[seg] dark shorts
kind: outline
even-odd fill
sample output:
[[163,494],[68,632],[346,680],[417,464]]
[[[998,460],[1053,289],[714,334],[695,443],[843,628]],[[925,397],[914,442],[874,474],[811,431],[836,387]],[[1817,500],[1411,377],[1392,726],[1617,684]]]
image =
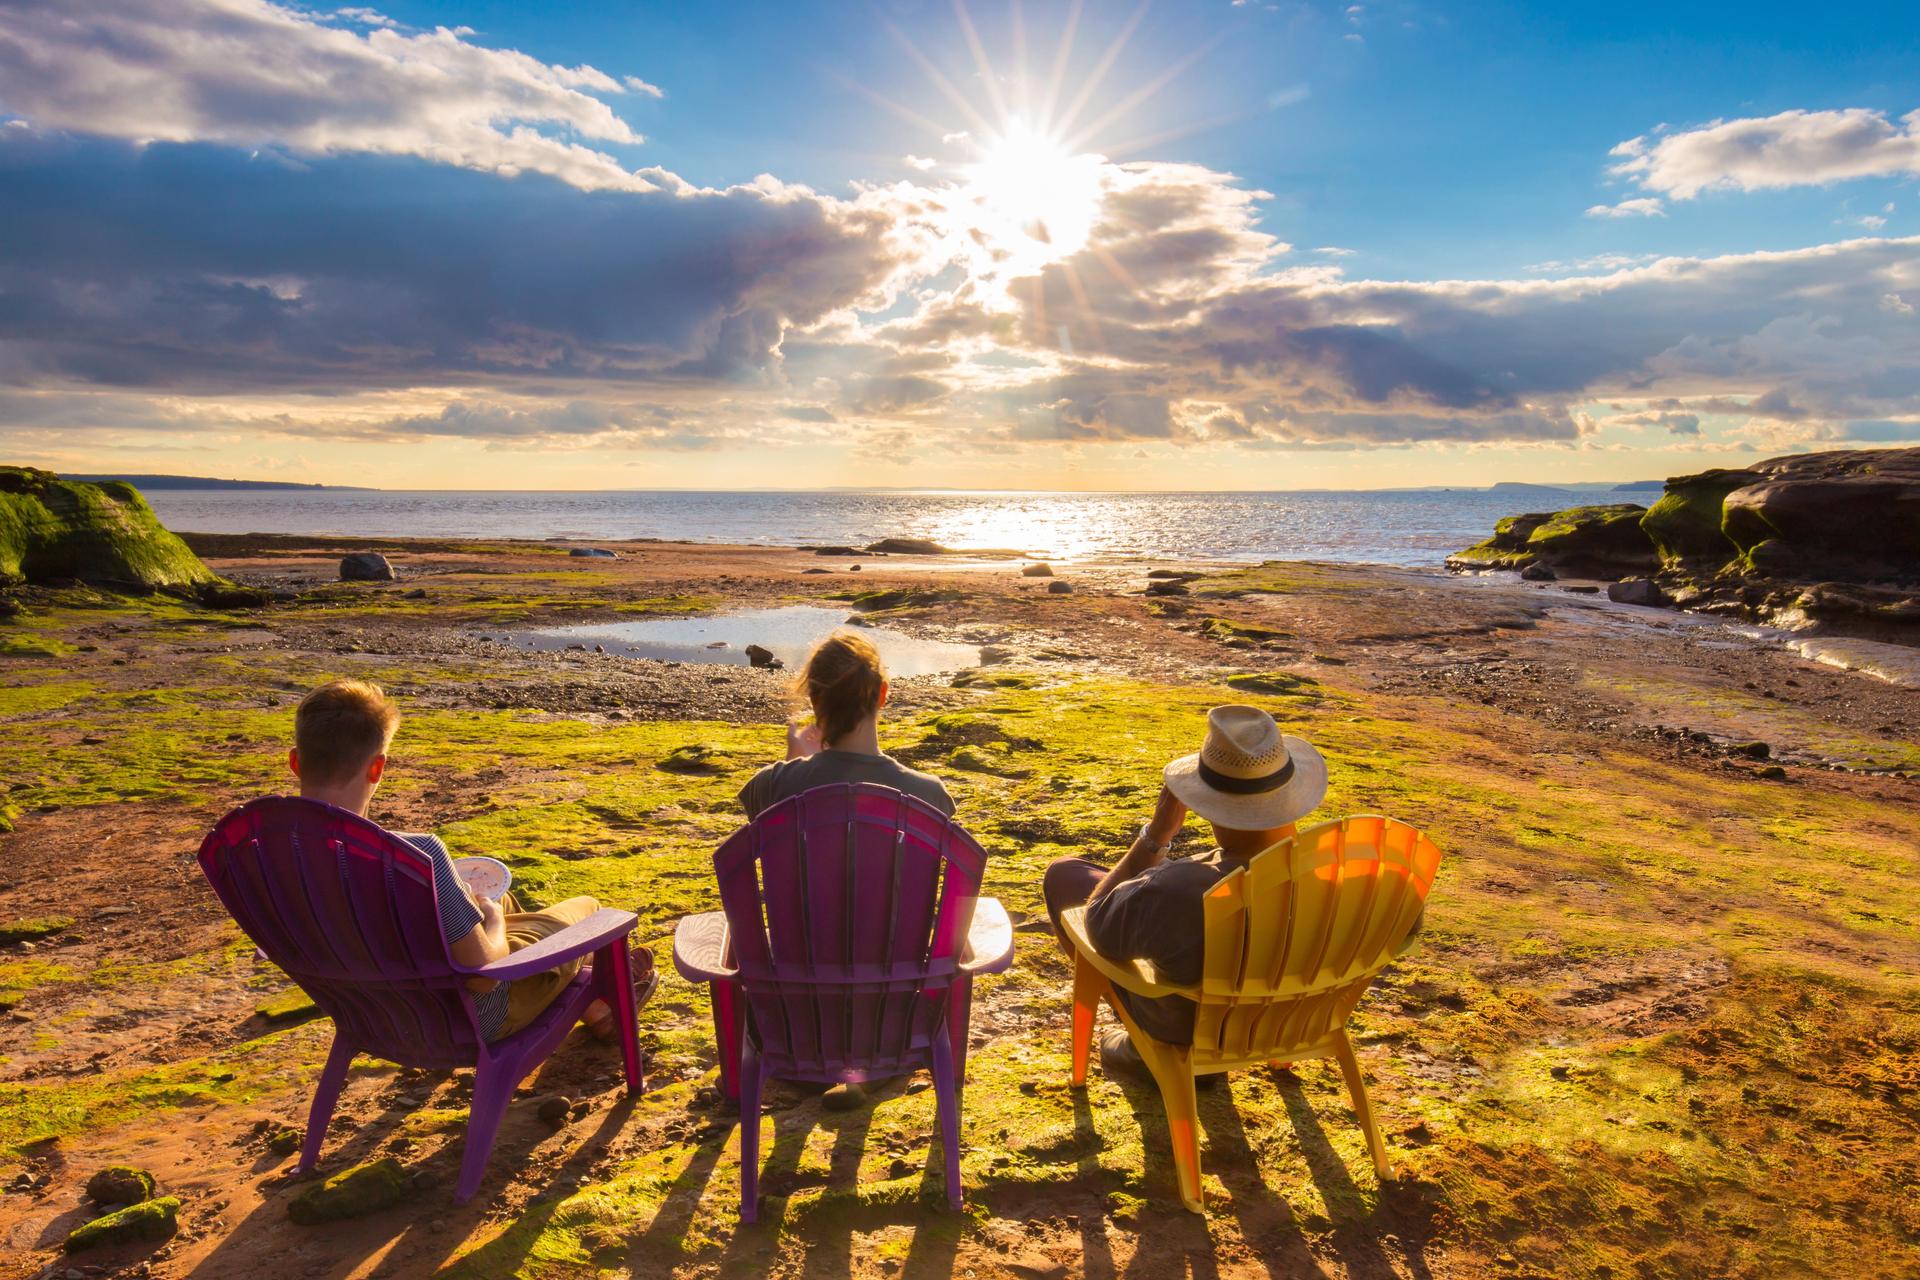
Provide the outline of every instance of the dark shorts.
[[[1043,876],[1043,899],[1056,936],[1061,937],[1060,921],[1065,911],[1085,903],[1110,869],[1104,865],[1081,857],[1062,857],[1049,864]],[[1139,997],[1116,988],[1115,994],[1138,1024],[1150,1035],[1167,1043],[1181,1045],[1192,1043],[1195,1007],[1191,1001],[1177,996],[1158,998]]]
[[1043,899],[1056,936],[1060,936],[1060,924],[1063,913],[1068,909],[1084,904],[1110,868],[1089,859],[1077,857],[1062,857],[1049,864],[1043,876]]

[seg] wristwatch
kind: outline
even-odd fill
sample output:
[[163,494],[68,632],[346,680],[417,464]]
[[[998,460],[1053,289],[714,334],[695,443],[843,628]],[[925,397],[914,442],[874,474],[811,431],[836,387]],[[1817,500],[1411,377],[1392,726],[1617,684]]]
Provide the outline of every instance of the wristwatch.
[[1163,857],[1170,852],[1173,841],[1155,842],[1151,834],[1151,822],[1142,823],[1138,839],[1146,841],[1154,845],[1156,853]]

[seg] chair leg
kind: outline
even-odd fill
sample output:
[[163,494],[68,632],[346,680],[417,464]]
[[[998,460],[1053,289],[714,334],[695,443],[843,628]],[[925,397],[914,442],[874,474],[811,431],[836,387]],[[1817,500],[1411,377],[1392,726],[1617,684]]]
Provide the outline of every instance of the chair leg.
[[324,1142],[325,1134],[357,1049],[336,1032],[327,1061],[317,1081],[297,1173],[304,1174],[316,1166]]
[[723,1095],[728,1101],[739,1102],[741,1095],[740,1067],[743,1039],[743,1022],[737,987],[733,983],[716,981],[709,984],[710,1002],[714,1024]]
[[1076,952],[1071,1032],[1072,1067],[1071,1082],[1075,1087],[1084,1087],[1087,1080],[1089,1052],[1099,1003],[1108,987],[1103,975]]
[[1135,1033],[1133,1039],[1159,1086],[1168,1119],[1170,1140],[1175,1161],[1180,1196],[1186,1208],[1196,1213],[1204,1213],[1201,1185],[1196,1083],[1188,1050],[1165,1044]]
[[742,1037],[737,1077],[740,1103],[741,1220],[745,1223],[755,1223],[758,1213],[758,1183],[760,1167],[760,1141],[762,1081],[762,1068],[758,1052],[748,1037]]
[[597,952],[594,961],[594,982],[596,993],[612,1010],[619,1030],[627,1090],[631,1093],[644,1093],[645,1082],[638,1040],[637,1019],[632,988],[630,956],[627,939],[622,936]]
[[1356,1115],[1366,1137],[1377,1174],[1383,1181],[1391,1176],[1390,1163],[1367,1092],[1358,1060],[1346,1030],[1342,1028],[1335,1039],[1334,1052],[1345,1080]]
[[479,1189],[496,1135],[517,1082],[510,1071],[483,1053],[477,1064],[460,1175],[455,1194],[456,1203],[466,1203]]
[[951,1209],[958,1210],[963,1207],[959,1128],[959,1116],[961,1100],[961,1083],[955,1069],[949,1036],[936,1032],[932,1046],[932,1071],[935,1086],[937,1114],[943,1148],[947,1197]]
[[970,1035],[971,975],[961,975],[949,986],[946,1019],[953,1062],[954,1076],[957,1083],[964,1087]]

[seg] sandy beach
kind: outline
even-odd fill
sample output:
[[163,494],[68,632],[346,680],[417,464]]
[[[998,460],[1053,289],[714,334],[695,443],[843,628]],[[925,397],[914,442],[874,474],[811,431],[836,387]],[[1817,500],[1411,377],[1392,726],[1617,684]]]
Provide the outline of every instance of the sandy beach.
[[[2,662],[0,760],[11,827],[0,849],[0,1241],[17,1274],[66,1274],[58,1251],[92,1170],[123,1159],[149,1168],[182,1203],[180,1235],[154,1252],[89,1255],[87,1275],[490,1276],[845,1274],[857,1276],[1730,1276],[1899,1273],[1917,1253],[1915,817],[1920,691],[1818,663],[1695,616],[1619,606],[1568,586],[1325,564],[1060,566],[1054,579],[1021,576],[1019,561],[827,556],[764,548],[605,543],[618,559],[574,559],[553,543],[382,542],[397,583],[338,583],[342,539],[186,535],[215,572],[286,597],[266,609],[226,612],[76,589],[29,589]],[[280,1135],[300,1127],[328,1028],[232,926],[192,862],[201,833],[232,805],[282,788],[293,702],[321,679],[352,674],[384,682],[407,712],[375,818],[508,861],[534,895],[589,893],[634,911],[662,964],[678,916],[715,906],[709,856],[739,821],[733,792],[781,747],[782,673],[525,645],[531,629],[795,605],[829,606],[908,635],[987,647],[981,668],[898,680],[882,741],[900,757],[944,777],[992,861],[985,882],[1020,928],[1016,968],[978,988],[963,1133],[967,1213],[946,1212],[928,1163],[933,1094],[904,1078],[846,1114],[790,1088],[771,1094],[762,1224],[738,1225],[737,1119],[719,1103],[706,994],[670,974],[642,1017],[649,1090],[623,1095],[615,1052],[576,1033],[513,1103],[477,1200],[452,1205],[467,1081],[360,1060],[332,1128],[323,1173],[391,1154],[417,1183],[405,1206],[317,1230],[288,1220],[293,1158]],[[1327,815],[1379,811],[1422,826],[1446,853],[1422,944],[1360,1006],[1355,1030],[1399,1178],[1377,1182],[1331,1063],[1242,1073],[1202,1101],[1209,1216],[1186,1215],[1173,1194],[1165,1121],[1149,1087],[1096,1074],[1085,1095],[1067,1084],[1068,970],[1047,939],[1037,886],[1053,856],[1117,857],[1207,707],[1232,700],[1264,706],[1331,760]],[[1189,570],[1184,594],[1145,595],[1148,569]],[[557,1130],[537,1113],[555,1095],[573,1104]]]

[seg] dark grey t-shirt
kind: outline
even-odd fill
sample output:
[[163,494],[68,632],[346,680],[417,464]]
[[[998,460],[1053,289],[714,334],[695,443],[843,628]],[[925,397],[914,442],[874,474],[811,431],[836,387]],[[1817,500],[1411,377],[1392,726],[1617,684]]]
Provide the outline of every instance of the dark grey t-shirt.
[[806,758],[777,762],[760,770],[741,790],[738,797],[750,821],[776,802],[819,786],[846,783],[878,783],[921,799],[950,816],[956,806],[939,779],[912,769],[885,755],[826,749]]
[[[1238,864],[1229,865],[1217,849],[1208,854],[1162,862],[1118,886],[1088,908],[1085,919],[1089,939],[1100,954],[1116,960],[1148,959],[1165,980],[1183,985],[1197,983],[1203,974],[1205,951],[1203,896]],[[1182,996],[1143,997],[1115,989],[1142,1030],[1168,1044],[1184,1045],[1192,1042],[1196,1005]]]

